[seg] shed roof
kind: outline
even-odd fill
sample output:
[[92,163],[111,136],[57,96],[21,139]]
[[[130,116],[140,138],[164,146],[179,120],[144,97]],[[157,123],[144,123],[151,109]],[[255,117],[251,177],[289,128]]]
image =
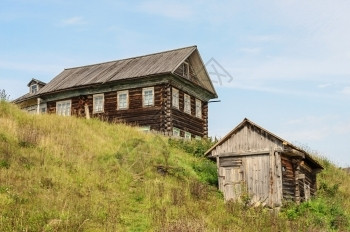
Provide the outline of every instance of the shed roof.
[[209,156],[212,150],[213,150],[218,146],[222,144],[226,141],[235,133],[248,124],[261,130],[273,137],[285,145],[290,147],[304,154],[305,155],[305,159],[312,163],[316,168],[323,169],[323,168],[317,161],[313,159],[309,153],[302,149],[294,145],[278,136],[262,127],[246,118],[244,118],[244,120],[239,124],[224,137],[220,140],[205,153],[205,156]]
[[[149,76],[163,74],[172,73],[190,56],[195,52],[199,57],[199,55],[196,45],[188,47],[172,50],[141,56],[102,63],[66,69],[59,74],[44,87],[38,91],[38,95],[82,86],[98,84],[104,84],[104,83],[133,78]],[[208,80],[201,81],[197,83],[199,85],[216,96],[216,93],[207,73],[206,74]],[[205,70],[204,64],[203,69]]]

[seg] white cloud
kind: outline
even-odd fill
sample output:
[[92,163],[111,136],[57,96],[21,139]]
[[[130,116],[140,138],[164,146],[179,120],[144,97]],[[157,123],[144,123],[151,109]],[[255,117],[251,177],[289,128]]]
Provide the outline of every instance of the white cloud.
[[180,19],[189,19],[192,14],[193,13],[189,6],[183,3],[178,2],[174,1],[168,1],[152,0],[150,1],[145,1],[141,3],[138,7],[138,10],[152,15],[159,15],[167,18]]
[[82,17],[76,16],[74,17],[73,17],[62,20],[62,25],[81,25],[86,24],[86,22]]
[[350,95],[350,86],[347,86],[343,88],[341,92],[341,93],[346,95]]
[[256,55],[260,53],[261,53],[261,51],[262,49],[258,47],[254,47],[248,48],[250,47],[244,47],[246,48],[241,48],[240,51],[247,54],[252,55]]
[[47,73],[51,74],[54,71],[60,70],[62,68],[58,65],[42,64],[31,63],[25,62],[27,63],[19,62],[11,62],[0,60],[0,68],[4,70],[18,70],[30,72],[36,72]]

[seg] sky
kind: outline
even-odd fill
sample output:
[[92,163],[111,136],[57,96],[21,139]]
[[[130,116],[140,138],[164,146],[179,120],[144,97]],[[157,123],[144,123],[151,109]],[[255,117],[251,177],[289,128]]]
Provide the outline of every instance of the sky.
[[158,0],[132,1],[102,0],[97,1],[69,0],[0,0],[0,87],[14,99],[28,92],[27,84],[33,77],[47,83],[65,68],[97,63],[196,45],[209,72],[221,102],[210,103],[209,112],[209,136],[221,138],[246,117],[261,126],[296,145],[317,153],[342,167],[350,166],[350,0],[292,0],[220,1],[198,0],[188,1],[178,0],[162,1]]

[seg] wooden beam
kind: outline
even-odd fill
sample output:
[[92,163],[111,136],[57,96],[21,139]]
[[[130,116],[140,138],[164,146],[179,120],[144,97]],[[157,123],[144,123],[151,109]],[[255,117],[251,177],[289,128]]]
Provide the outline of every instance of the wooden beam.
[[217,157],[221,157],[238,156],[244,156],[261,155],[266,155],[270,154],[270,151],[268,150],[265,150],[261,151],[245,152],[232,152],[222,153],[216,156]]

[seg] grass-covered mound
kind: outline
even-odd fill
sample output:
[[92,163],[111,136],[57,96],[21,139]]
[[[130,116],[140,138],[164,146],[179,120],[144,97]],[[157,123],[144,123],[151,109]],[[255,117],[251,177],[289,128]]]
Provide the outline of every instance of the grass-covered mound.
[[288,231],[349,230],[349,192],[350,180],[349,176],[328,162],[324,161],[325,169],[320,176],[320,193],[318,198],[308,203],[297,206],[292,204],[277,214],[262,208],[247,208],[243,205],[232,203],[225,204],[222,195],[216,189],[216,164],[204,159],[201,155],[210,143],[202,141],[183,142],[169,139],[158,134],[146,134],[124,124],[110,124],[96,120],[90,120],[52,115],[30,115],[21,111],[16,106],[0,100],[0,231],[258,231]]

